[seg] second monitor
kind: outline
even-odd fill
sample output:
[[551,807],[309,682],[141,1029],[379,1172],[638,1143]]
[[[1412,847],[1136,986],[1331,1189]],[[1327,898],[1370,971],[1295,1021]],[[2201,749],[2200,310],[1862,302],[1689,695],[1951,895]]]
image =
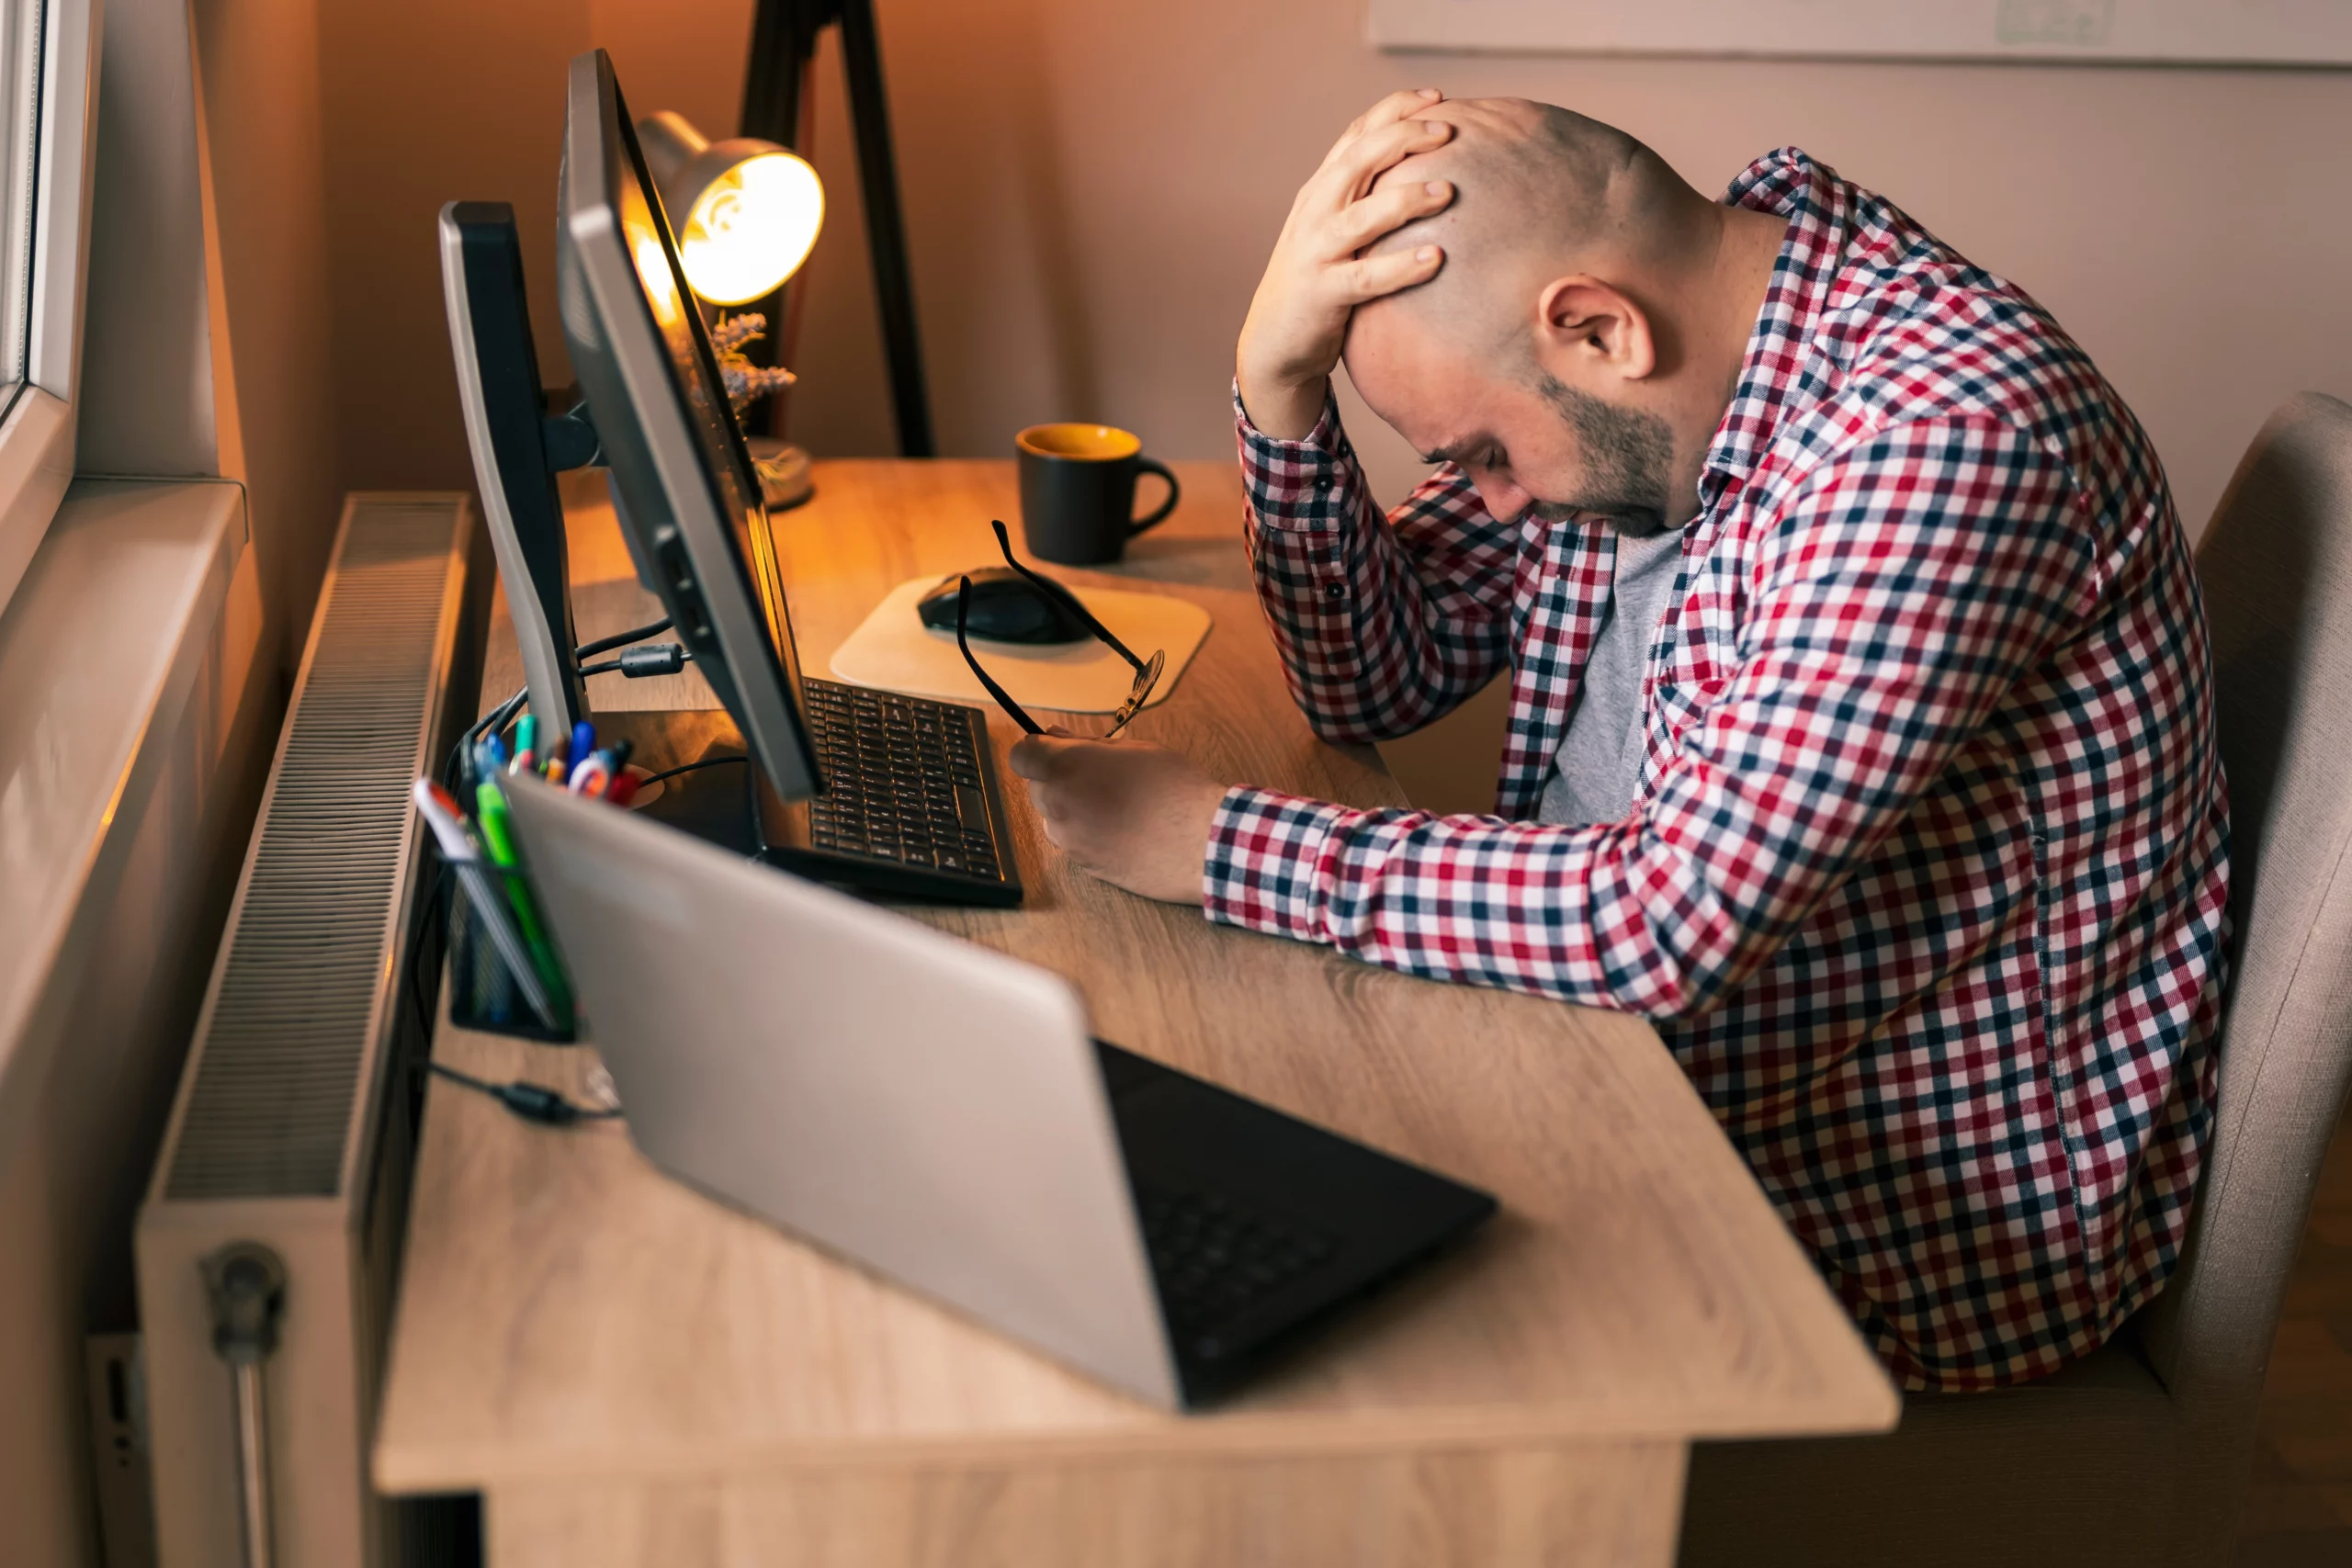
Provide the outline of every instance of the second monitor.
[[[741,739],[741,829],[694,829],[804,874],[858,889],[942,901],[1010,905],[1022,897],[1012,840],[980,709],[811,679],[802,672],[756,474],[719,375],[717,357],[606,56],[599,50],[574,61],[569,85],[558,231],[559,306],[568,346],[610,477],[616,513],[641,574]],[[516,575],[535,552],[503,539],[499,556],[510,603],[551,608],[547,581]],[[560,614],[518,615],[518,635],[542,632],[548,660],[570,656]],[[490,434],[487,421],[469,420],[478,448]],[[493,531],[518,519],[503,508],[491,513]],[[710,795],[709,772],[696,775],[696,795]],[[729,755],[702,749],[706,763]]]

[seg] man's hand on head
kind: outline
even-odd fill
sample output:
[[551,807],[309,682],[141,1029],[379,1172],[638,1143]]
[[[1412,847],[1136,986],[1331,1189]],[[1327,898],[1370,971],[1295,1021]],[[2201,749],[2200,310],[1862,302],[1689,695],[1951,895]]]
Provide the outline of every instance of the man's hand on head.
[[1030,795],[1043,821],[1047,839],[1091,874],[1142,896],[1172,903],[1200,905],[1210,826],[1227,789],[1178,752],[1132,740],[1099,741],[1048,735],[1025,737],[1011,750],[1012,771],[1028,783]]
[[1327,378],[1340,359],[1350,313],[1357,304],[1430,280],[1443,264],[1442,250],[1432,245],[1360,258],[1359,251],[1405,224],[1443,209],[1453,195],[1447,181],[1416,182],[1373,191],[1379,175],[1406,158],[1443,145],[1453,130],[1444,120],[1419,118],[1442,99],[1436,88],[1391,94],[1351,125],[1296,197],[1244,322],[1237,352],[1237,380],[1250,423],[1269,437],[1295,440],[1308,435],[1320,413]]

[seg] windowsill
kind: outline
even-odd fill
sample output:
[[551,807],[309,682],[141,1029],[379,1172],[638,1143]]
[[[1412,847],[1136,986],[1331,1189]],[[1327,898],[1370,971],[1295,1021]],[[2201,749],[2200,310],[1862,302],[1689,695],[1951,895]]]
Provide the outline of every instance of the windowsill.
[[46,1073],[56,1019],[101,925],[173,735],[220,623],[247,535],[242,490],[223,481],[76,480],[0,619],[0,1152],[12,1142],[12,1113]]

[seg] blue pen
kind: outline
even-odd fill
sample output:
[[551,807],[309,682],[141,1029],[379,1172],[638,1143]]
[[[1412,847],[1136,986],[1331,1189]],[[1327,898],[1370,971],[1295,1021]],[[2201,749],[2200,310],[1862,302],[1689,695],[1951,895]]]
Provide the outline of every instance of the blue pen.
[[572,729],[570,754],[575,765],[590,757],[595,750],[595,733],[593,724],[583,717],[576,722]]

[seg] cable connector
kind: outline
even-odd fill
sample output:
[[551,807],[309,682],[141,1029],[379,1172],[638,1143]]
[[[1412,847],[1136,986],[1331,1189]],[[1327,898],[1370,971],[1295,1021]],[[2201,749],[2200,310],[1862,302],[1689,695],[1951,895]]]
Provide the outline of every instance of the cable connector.
[[683,645],[675,643],[644,644],[624,649],[618,656],[619,670],[626,677],[633,679],[678,673],[687,661],[687,651]]
[[569,1127],[583,1121],[611,1120],[622,1114],[621,1108],[612,1100],[609,1080],[591,1086],[606,1103],[601,1107],[582,1106],[546,1086],[526,1081],[493,1083],[459,1071],[435,1061],[426,1065],[433,1074],[493,1099],[519,1118],[545,1127]]
[[488,1092],[515,1114],[527,1121],[549,1126],[569,1126],[579,1121],[583,1113],[581,1109],[548,1087],[525,1080],[492,1086]]
[[581,666],[579,672],[583,678],[617,671],[632,679],[678,673],[692,657],[682,644],[673,643],[638,646],[622,650],[617,659]]

